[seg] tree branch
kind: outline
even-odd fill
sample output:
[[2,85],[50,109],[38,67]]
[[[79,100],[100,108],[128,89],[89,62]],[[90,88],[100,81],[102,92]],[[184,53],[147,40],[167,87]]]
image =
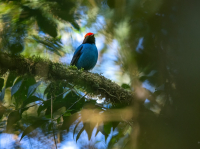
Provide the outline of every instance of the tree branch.
[[35,57],[25,58],[22,56],[18,56],[5,53],[0,53],[0,73],[3,74],[7,71],[9,70],[13,72],[15,72],[19,75],[29,74],[32,75],[41,77],[45,80],[55,81],[62,80],[77,86],[88,93],[88,94],[92,96],[95,95],[99,97],[100,98],[104,98],[108,101],[112,102],[113,103],[130,104],[130,103],[133,99],[133,94],[129,91],[126,90],[122,88],[117,84],[108,79],[103,76],[96,73],[92,73],[81,70],[77,70],[74,66],[70,66],[64,65],[60,63],[53,63],[52,61],[40,58],[41,57]]

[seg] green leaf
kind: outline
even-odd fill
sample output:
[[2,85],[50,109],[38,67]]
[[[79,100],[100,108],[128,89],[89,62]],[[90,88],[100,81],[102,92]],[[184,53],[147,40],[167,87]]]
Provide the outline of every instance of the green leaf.
[[21,119],[21,114],[19,110],[15,111],[14,111],[9,114],[7,122],[6,132],[11,132],[12,129],[14,124]]
[[108,122],[104,124],[104,131],[108,136],[110,134],[112,126],[112,123],[110,122]]
[[69,127],[77,120],[79,115],[78,114],[78,113],[74,114],[70,115],[72,116],[63,116],[63,121],[64,119],[61,129],[63,130],[67,129],[65,130],[69,131]]
[[36,9],[35,11],[36,17],[37,22],[40,29],[42,31],[45,33],[46,33],[55,38],[57,35],[57,24],[52,20],[54,19],[49,19],[48,16],[45,16],[40,9]]
[[23,133],[20,140],[21,141],[23,137],[30,133],[37,128],[41,126],[45,123],[49,121],[46,119],[41,119],[39,120],[38,120],[31,125],[26,128]]
[[13,86],[13,83],[16,77],[16,75],[15,74],[10,72],[6,82],[6,88]]
[[131,86],[127,84],[124,83],[120,86],[123,88],[129,90],[131,89]]
[[24,101],[23,102],[22,108],[26,106],[26,105],[31,103],[34,102],[38,101],[42,101],[42,99],[35,96],[32,96],[30,97]]
[[84,126],[79,132],[76,137],[76,142],[77,142],[80,136],[84,130]]
[[2,78],[0,78],[0,90],[1,92],[4,85],[4,79]]
[[81,121],[79,120],[76,124],[74,129],[73,132],[73,139],[76,131],[76,127],[77,128]]
[[60,116],[57,120],[58,125],[61,121],[61,117]]
[[23,80],[21,77],[20,79],[18,79],[14,85],[11,90],[11,96],[12,96],[18,91],[22,84]]
[[108,123],[104,123],[103,129],[106,135],[105,136],[105,140],[106,142],[107,138],[111,131],[112,125],[112,123],[110,122],[106,122]]
[[114,121],[112,122],[110,123],[112,123],[113,131],[114,131],[116,127],[117,127],[120,122]]
[[6,109],[4,106],[0,105],[0,120],[2,118],[4,113],[5,113]]
[[70,112],[66,112],[63,116],[71,116],[71,113]]
[[30,86],[28,90],[27,97],[27,98],[33,94],[37,88],[41,83],[41,81],[40,81],[35,84]]
[[5,88],[6,90],[5,86],[0,93],[0,100],[1,102],[4,98],[5,94]]
[[44,105],[40,105],[37,111],[38,115],[39,116],[41,112],[45,110],[46,109],[48,109],[46,108],[51,106],[51,100],[46,100],[48,101],[44,101],[43,104]]

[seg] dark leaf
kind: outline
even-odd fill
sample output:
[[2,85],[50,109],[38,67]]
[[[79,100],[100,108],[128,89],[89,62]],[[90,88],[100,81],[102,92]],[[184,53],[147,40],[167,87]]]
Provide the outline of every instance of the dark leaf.
[[58,55],[60,55],[59,51],[63,51],[62,48],[61,44],[60,39],[56,39],[52,38],[54,39],[47,37],[45,37],[33,36],[33,39],[39,43],[43,44],[43,46],[44,46],[49,50],[56,53]]
[[45,123],[49,121],[50,120],[45,119],[41,119],[39,120],[38,120],[31,125],[26,128],[23,133],[20,140],[21,141],[23,137],[30,133],[37,128],[41,126]]
[[117,127],[120,122],[115,121],[113,122],[112,123],[113,131],[114,131],[116,127]]
[[51,100],[46,100],[48,101],[44,101],[43,104],[44,105],[40,105],[37,111],[38,115],[39,116],[41,112],[45,110],[46,109],[48,109],[46,108],[51,106]]
[[76,30],[80,31],[80,28],[77,22],[76,21],[72,21],[71,24]]
[[15,111],[14,111],[10,113],[8,117],[7,124],[6,132],[11,132],[12,129],[14,124],[21,119],[21,114],[19,110]]
[[107,138],[111,131],[112,125],[112,123],[110,122],[106,122],[108,123],[104,123],[103,129],[106,135],[105,136],[105,140],[106,142]]
[[79,132],[76,137],[76,142],[77,142],[80,136],[84,130],[84,126]]
[[41,10],[37,9],[36,11],[35,9],[36,18],[38,25],[41,31],[44,31],[42,32],[46,33],[55,38],[57,35],[57,24],[52,20],[54,19],[50,18],[49,17],[44,15]]
[[1,102],[4,98],[5,94],[5,86],[0,93],[0,100]]
[[10,72],[8,78],[7,77],[6,88],[7,88],[12,86],[14,81],[16,77],[16,75],[15,74]]
[[69,127],[77,120],[79,115],[77,114],[79,113],[76,113],[70,116],[64,116],[63,119],[64,120],[61,128],[63,130],[67,129],[65,130],[69,131]]
[[1,92],[4,85],[4,79],[2,78],[0,78],[0,90]]
[[108,136],[110,134],[112,126],[112,123],[110,122],[106,122],[108,123],[104,123],[104,131]]
[[131,89],[130,85],[123,83],[121,86],[122,88],[130,90]]
[[79,120],[76,124],[74,129],[73,132],[73,139],[76,131],[76,127],[77,128],[81,121]]
[[19,78],[21,79],[18,79],[14,85],[11,90],[11,96],[12,96],[18,91],[22,84],[23,80],[24,79]]
[[4,106],[0,105],[0,120],[2,118],[4,113],[5,113],[6,109]]
[[32,96],[30,97],[24,101],[23,102],[22,108],[23,106],[24,108],[27,104],[38,101],[42,101],[42,99],[35,96]]
[[41,81],[40,81],[35,84],[29,87],[27,97],[28,99],[29,97],[30,96],[34,93],[36,89],[41,83]]

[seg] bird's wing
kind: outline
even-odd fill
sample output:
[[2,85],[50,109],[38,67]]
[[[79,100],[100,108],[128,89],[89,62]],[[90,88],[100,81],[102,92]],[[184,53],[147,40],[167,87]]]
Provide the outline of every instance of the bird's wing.
[[74,55],[71,61],[70,65],[75,65],[79,58],[82,52],[81,51],[83,47],[83,45],[82,45],[78,47],[74,53]]

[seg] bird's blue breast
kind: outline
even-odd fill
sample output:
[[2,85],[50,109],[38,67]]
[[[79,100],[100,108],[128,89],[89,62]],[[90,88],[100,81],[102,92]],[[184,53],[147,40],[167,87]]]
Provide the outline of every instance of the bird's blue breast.
[[83,44],[77,48],[78,49],[74,52],[76,53],[76,52],[82,45],[83,47],[81,51],[81,54],[76,64],[77,68],[79,69],[84,68],[84,70],[89,70],[91,69],[96,65],[98,57],[98,52],[97,48],[95,44],[90,44],[87,43]]

